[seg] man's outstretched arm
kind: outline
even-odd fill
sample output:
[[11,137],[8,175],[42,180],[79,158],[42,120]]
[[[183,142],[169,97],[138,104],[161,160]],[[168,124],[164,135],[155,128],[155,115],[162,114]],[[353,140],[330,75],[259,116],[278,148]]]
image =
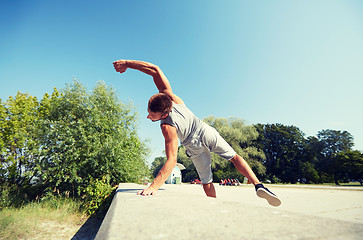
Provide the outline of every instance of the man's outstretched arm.
[[147,62],[134,60],[118,60],[113,63],[114,67],[116,71],[121,73],[125,72],[127,68],[130,68],[135,69],[152,76],[155,84],[158,89],[160,93],[164,93],[170,96],[174,102],[178,103],[182,100],[181,99],[177,99],[179,98],[173,94],[171,86],[168,80],[164,74],[159,67],[153,64]]
[[167,160],[166,162],[159,172],[157,176],[149,187],[139,192],[138,191],[138,195],[142,195],[145,196],[150,195],[154,195],[161,186],[167,179],[176,165],[177,161],[178,141],[176,128],[169,125],[164,124],[160,126],[165,139],[165,148]]

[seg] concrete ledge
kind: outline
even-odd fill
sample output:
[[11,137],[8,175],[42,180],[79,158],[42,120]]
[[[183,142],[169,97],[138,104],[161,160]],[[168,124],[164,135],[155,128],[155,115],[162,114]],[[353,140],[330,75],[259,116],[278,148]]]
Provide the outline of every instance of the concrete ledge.
[[[294,194],[301,198],[296,191],[278,189],[278,195],[282,197],[283,204],[278,208],[271,207],[262,199],[257,198],[252,187],[224,187],[216,186],[218,199],[214,199],[205,197],[201,186],[188,184],[176,185],[164,185],[155,196],[142,197],[135,194],[146,186],[126,183],[119,186],[109,210],[96,236],[97,240],[130,239],[227,239],[267,239],[271,240],[276,239],[282,240],[301,239],[361,239],[363,232],[363,219],[358,218],[362,212],[362,203],[357,209],[355,201],[361,202],[363,192],[339,191],[344,194],[359,194],[353,198],[352,206],[357,210],[358,217],[349,218],[344,213],[337,216],[331,215],[325,216],[311,210],[315,206],[306,206],[294,198]],[[332,202],[331,212],[336,212],[340,205],[336,202]],[[307,201],[308,205],[316,205],[324,199],[324,197],[311,202]],[[305,195],[310,196],[307,192],[315,190],[302,190],[307,191]],[[295,206],[296,210],[290,206]]]

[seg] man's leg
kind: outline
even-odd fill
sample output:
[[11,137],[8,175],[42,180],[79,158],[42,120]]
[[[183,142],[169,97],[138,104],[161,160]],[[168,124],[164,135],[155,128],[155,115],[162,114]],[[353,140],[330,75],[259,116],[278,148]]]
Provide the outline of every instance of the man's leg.
[[248,164],[242,157],[237,154],[231,160],[238,171],[246,177],[251,183],[255,185],[260,183],[260,182]]
[[256,192],[259,197],[267,200],[269,204],[276,207],[280,205],[281,203],[280,199],[273,193],[268,189],[263,186],[254,173],[248,164],[242,157],[237,154],[236,156],[231,159],[231,160],[239,172],[243,174],[246,178],[247,177],[250,182],[255,185]]
[[216,193],[213,183],[208,183],[210,184],[203,184],[203,188],[205,192],[208,197],[212,197],[216,198]]
[[211,155],[208,149],[203,147],[198,149],[197,148],[199,154],[191,156],[191,158],[196,169],[200,179],[202,183],[203,188],[207,196],[216,198],[216,193],[215,188],[212,182],[213,181],[213,177],[211,169]]

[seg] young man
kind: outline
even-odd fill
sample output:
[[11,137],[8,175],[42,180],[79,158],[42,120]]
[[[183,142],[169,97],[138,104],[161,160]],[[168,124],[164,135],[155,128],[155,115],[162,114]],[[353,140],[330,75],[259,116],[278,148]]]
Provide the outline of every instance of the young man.
[[230,146],[219,134],[216,130],[197,118],[185,105],[181,98],[175,95],[168,80],[159,67],[148,62],[129,60],[118,60],[113,63],[115,70],[121,73],[125,72],[127,68],[135,69],[152,76],[159,93],[151,97],[148,104],[148,114],[147,118],[154,122],[160,121],[161,130],[165,140],[165,149],[167,160],[166,162],[151,185],[137,194],[146,196],[155,194],[171,173],[177,162],[178,137],[186,149],[187,155],[192,159],[202,183],[206,195],[210,197],[216,197],[216,192],[212,181],[213,179],[211,169],[211,157],[210,152],[214,152],[223,158],[232,162],[239,172],[249,179],[249,181],[255,185],[256,192],[259,197],[264,198],[273,206],[279,206],[281,202],[278,197],[262,185],[246,161],[233,150]]

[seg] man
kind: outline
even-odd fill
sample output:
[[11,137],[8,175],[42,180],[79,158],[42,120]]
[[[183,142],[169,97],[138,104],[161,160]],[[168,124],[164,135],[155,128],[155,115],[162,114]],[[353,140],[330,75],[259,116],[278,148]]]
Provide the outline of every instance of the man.
[[212,182],[211,161],[211,157],[210,152],[213,152],[225,159],[232,162],[239,172],[249,179],[250,182],[255,185],[256,192],[259,197],[264,198],[273,206],[279,206],[281,202],[278,197],[262,185],[246,161],[233,150],[230,146],[219,134],[216,130],[197,118],[185,105],[182,99],[175,95],[168,80],[159,67],[148,62],[129,60],[118,60],[113,63],[116,71],[121,73],[125,72],[127,68],[135,69],[152,76],[159,93],[151,97],[148,104],[148,114],[147,118],[154,122],[160,121],[161,130],[165,140],[165,149],[167,160],[151,185],[137,194],[146,196],[155,194],[171,173],[177,162],[178,137],[186,149],[187,155],[192,159],[202,183],[206,195],[210,197],[216,197],[216,192]]

